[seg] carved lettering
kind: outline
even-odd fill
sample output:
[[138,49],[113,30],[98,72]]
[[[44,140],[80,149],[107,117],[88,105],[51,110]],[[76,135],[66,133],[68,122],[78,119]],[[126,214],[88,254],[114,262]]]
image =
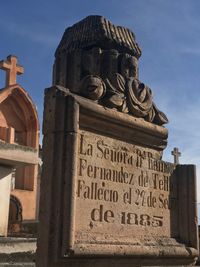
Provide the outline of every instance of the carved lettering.
[[138,178],[138,185],[142,187],[148,187],[149,185],[149,179],[147,171],[145,174],[144,171],[141,171],[141,173]]
[[132,188],[128,188],[130,189],[128,191],[124,193],[123,198],[123,202],[126,204],[131,204],[132,202]]
[[151,216],[147,214],[140,214],[128,212],[121,212],[121,224],[128,225],[143,226],[147,227],[150,226],[155,227],[159,227],[163,226],[163,216]]
[[154,186],[154,189],[157,189],[165,191],[169,191],[169,177],[164,175],[162,176],[160,176],[156,173],[152,173],[152,177]]
[[88,143],[84,145],[84,135],[81,134],[80,137],[80,154],[85,155],[92,156],[93,154],[93,148],[92,144],[88,144]]
[[91,213],[91,219],[94,221],[104,222],[102,221],[109,223],[113,223],[114,221],[114,212],[112,210],[108,210],[104,211],[104,209],[103,205],[99,205],[101,206],[98,208],[93,209]]
[[134,155],[127,152],[127,149],[124,148],[118,149],[111,148],[101,140],[98,140],[97,143],[97,158],[108,160],[114,163],[120,163],[126,165],[136,166],[136,157],[134,160]]
[[114,202],[114,203],[118,202],[119,196],[117,191],[115,190],[110,189],[106,188],[106,186],[104,182],[101,183],[101,185],[97,183],[92,182],[88,184],[83,180],[78,180],[77,191],[77,196],[80,198],[85,199],[96,200],[100,200],[110,202]]
[[159,160],[156,160],[152,158],[149,158],[148,161],[148,166],[149,170],[152,170],[164,173],[172,173],[173,169],[174,169],[174,165],[170,163]]
[[122,183],[132,185],[134,185],[134,174],[130,172],[125,171],[124,167],[121,167],[120,170],[105,168],[99,166],[88,164],[88,161],[85,159],[80,158],[79,161],[79,175],[81,176],[85,176],[85,175],[91,178],[114,182],[118,183]]
[[104,223],[109,224],[114,223],[129,227],[147,227],[153,229],[163,227],[161,231],[165,231],[166,223],[169,223],[169,213],[171,209],[176,209],[177,204],[177,200],[173,177],[173,171],[174,165],[154,158],[153,153],[144,150],[130,144],[125,144],[118,140],[109,142],[109,138],[106,138],[95,135],[87,136],[80,134],[79,144],[78,175],[76,191],[77,200],[82,201],[81,206],[86,203],[89,207],[89,217],[92,226],[95,221],[96,227]]

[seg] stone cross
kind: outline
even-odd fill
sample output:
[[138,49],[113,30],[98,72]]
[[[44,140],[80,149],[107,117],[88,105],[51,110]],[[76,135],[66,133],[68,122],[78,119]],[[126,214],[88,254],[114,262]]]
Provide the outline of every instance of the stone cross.
[[175,165],[179,164],[179,158],[181,155],[181,154],[176,146],[173,150],[172,152],[171,150],[171,153],[174,157],[174,164],[177,164]]
[[4,60],[0,61],[0,69],[5,70],[6,72],[6,87],[16,84],[16,76],[24,73],[24,68],[22,66],[18,65],[17,64],[17,57],[13,55],[9,55],[5,61]]

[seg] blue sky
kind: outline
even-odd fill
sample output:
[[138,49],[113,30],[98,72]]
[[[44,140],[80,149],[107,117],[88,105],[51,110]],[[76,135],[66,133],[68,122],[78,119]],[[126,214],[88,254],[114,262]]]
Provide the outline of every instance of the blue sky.
[[[181,164],[196,164],[199,175],[200,173],[200,74],[200,1],[196,0],[123,0],[103,0],[99,1],[85,0],[41,0],[28,1],[24,0],[17,1],[1,1],[0,30],[1,41],[0,46],[0,59],[4,59],[10,54],[18,55],[19,63],[25,67],[25,74],[18,77],[18,82],[28,91],[38,108],[40,120],[42,123],[43,101],[43,94],[44,88],[51,86],[52,68],[55,50],[64,32],[65,28],[75,23],[88,15],[103,15],[115,24],[124,26],[132,29],[142,50],[142,56],[139,62],[140,72],[140,80],[147,84],[153,90],[155,102],[159,108],[167,114],[170,122],[167,126],[169,133],[168,146],[164,154],[164,160],[172,161],[171,151],[176,145],[182,153]],[[5,73],[0,71],[0,89],[4,86]],[[198,180],[198,201],[200,201],[200,184]]]

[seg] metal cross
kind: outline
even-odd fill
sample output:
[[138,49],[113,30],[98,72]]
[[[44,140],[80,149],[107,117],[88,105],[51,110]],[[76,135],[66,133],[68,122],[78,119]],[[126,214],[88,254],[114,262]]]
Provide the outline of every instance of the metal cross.
[[181,157],[181,153],[179,151],[177,147],[176,146],[173,150],[172,152],[171,150],[171,153],[174,157],[174,164],[177,164],[175,165],[179,164],[179,157]]
[[17,75],[23,74],[24,72],[24,68],[22,66],[18,65],[17,64],[17,57],[13,55],[11,55],[7,57],[7,60],[3,61],[5,60],[0,61],[0,69],[5,70],[6,72],[6,87],[16,84],[16,79]]

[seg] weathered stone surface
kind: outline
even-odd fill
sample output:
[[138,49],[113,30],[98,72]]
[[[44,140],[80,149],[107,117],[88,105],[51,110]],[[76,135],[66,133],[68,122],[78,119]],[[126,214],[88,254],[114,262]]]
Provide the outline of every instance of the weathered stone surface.
[[19,145],[15,144],[11,144],[0,141],[0,162],[1,164],[15,167],[23,166],[29,164],[37,164],[39,161],[38,156],[38,152],[36,149],[29,147]]
[[0,166],[0,210],[1,214],[0,219],[0,236],[6,236],[7,234],[8,221],[9,207],[10,192],[11,184],[11,178],[12,168],[7,167],[3,166],[5,167]]
[[141,50],[136,42],[134,34],[130,30],[120,26],[116,26],[102,16],[89,16],[71,27],[67,28],[59,45],[56,51],[55,57],[53,84],[60,85],[70,89],[71,92],[76,93],[85,97],[93,100],[104,106],[117,110],[124,113],[128,113],[136,117],[144,118],[144,120],[154,123],[158,125],[162,125],[168,122],[166,115],[158,109],[153,101],[152,92],[150,88],[139,80],[138,73],[138,60],[141,54]]
[[24,262],[12,263],[14,262],[9,263],[5,263],[7,262],[0,264],[1,267],[35,267],[36,266],[35,263]]
[[195,264],[198,254],[198,246],[195,177],[195,166],[174,164],[162,161],[162,153],[167,144],[168,131],[162,125],[168,121],[164,113],[159,110],[153,101],[151,89],[138,79],[138,61],[141,51],[135,40],[134,34],[129,30],[112,24],[101,16],[90,16],[66,30],[56,52],[53,82],[54,86],[46,90],[43,127],[43,172],[41,181],[40,218],[37,257],[37,267],[87,267],[94,266],[98,267],[169,266],[183,266]]
[[110,21],[105,18],[101,16],[88,16],[88,17],[72,26],[72,27],[67,28],[57,49],[56,54],[60,52],[60,50],[65,50],[71,52],[75,50],[85,48],[89,48],[93,46],[98,46],[112,49],[116,47],[123,52],[127,52],[139,58],[141,55],[141,51],[137,43],[136,44],[134,33],[128,29],[123,27],[113,25]]
[[[84,243],[88,240],[95,244],[100,243],[107,242],[119,244],[132,243],[145,245],[149,243],[156,244],[156,237],[170,237],[172,229],[170,227],[170,209],[176,210],[177,206],[177,182],[173,176],[174,166],[171,164],[156,160],[154,154],[150,149],[142,149],[142,147],[108,137],[101,134],[95,134],[88,131],[79,130],[78,137],[77,173],[76,190],[76,227],[75,237],[78,243]],[[177,231],[176,221],[174,221],[173,228]],[[154,236],[154,240],[146,238],[148,236]],[[158,238],[160,243],[166,243],[162,239]],[[84,214],[79,212],[84,209]],[[169,190],[173,186],[175,190]],[[125,254],[126,250],[121,253]]]
[[43,132],[44,136],[43,150],[44,155],[40,218],[37,261],[38,267],[72,266],[76,267],[101,266],[129,266],[182,265],[193,264],[198,254],[198,248],[195,182],[195,167],[191,165],[176,165],[162,161],[162,152],[166,145],[167,132],[165,128],[108,108],[103,107],[92,101],[71,93],[67,89],[60,87],[52,87],[46,91]]
[[22,266],[26,267],[31,266],[35,266],[35,259],[36,243],[36,239],[34,238],[0,238],[0,266],[13,266],[20,267]]

